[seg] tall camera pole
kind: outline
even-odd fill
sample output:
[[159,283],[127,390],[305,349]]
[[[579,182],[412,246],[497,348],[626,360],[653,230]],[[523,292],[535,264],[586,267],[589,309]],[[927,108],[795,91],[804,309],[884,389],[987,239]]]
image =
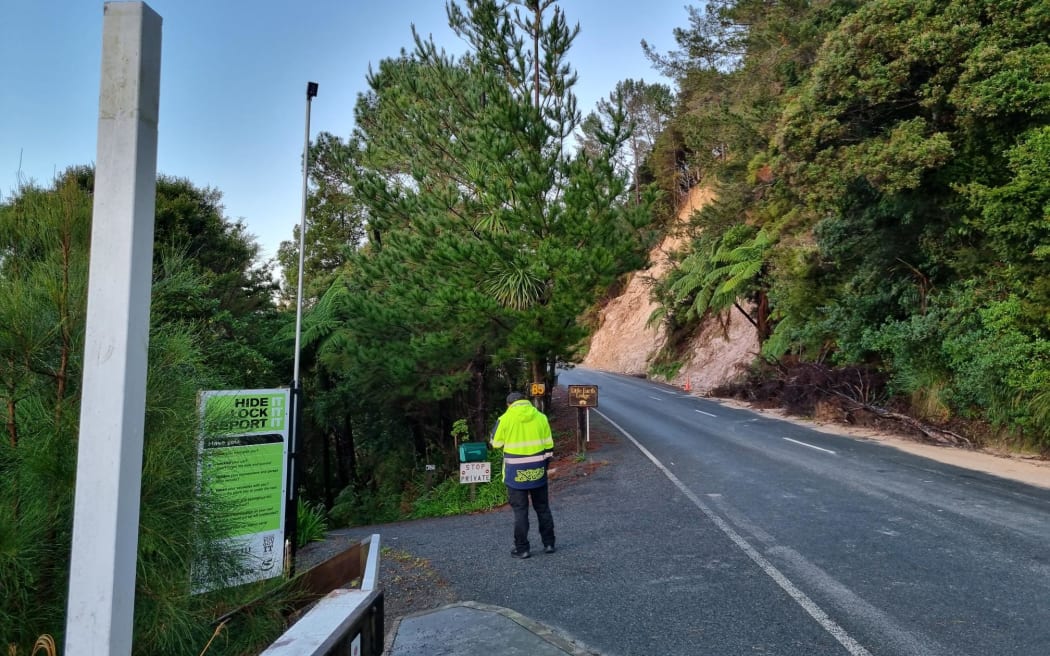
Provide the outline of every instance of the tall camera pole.
[[286,500],[286,538],[292,558],[288,565],[290,575],[294,573],[294,557],[297,546],[298,456],[299,432],[301,424],[302,390],[300,375],[300,362],[304,276],[306,219],[307,209],[309,158],[311,103],[313,98],[317,96],[318,86],[317,82],[308,82],[306,92],[305,137],[304,135],[301,215],[299,235],[299,251],[296,304],[296,321],[292,389],[292,427],[289,459],[288,486]]

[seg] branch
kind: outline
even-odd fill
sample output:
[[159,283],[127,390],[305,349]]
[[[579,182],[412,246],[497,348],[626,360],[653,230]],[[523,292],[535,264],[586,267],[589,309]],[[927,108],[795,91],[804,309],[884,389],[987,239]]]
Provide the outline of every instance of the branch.
[[734,301],[734,305],[753,326],[757,329],[758,325],[756,321],[740,306],[738,302]]
[[943,445],[961,446],[970,449],[974,448],[973,443],[967,438],[951,431],[930,426],[911,417],[900,413],[890,411],[868,403],[859,401],[847,395],[837,391],[820,388],[824,391],[839,397],[852,404],[857,408],[862,408],[882,418],[898,421],[919,432],[935,443]]

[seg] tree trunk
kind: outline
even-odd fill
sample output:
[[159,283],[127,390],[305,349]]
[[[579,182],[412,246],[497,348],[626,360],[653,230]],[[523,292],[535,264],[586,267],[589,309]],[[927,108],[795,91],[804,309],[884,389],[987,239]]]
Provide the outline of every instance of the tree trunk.
[[418,456],[426,457],[427,452],[425,431],[418,421],[412,421],[411,425],[414,453]]
[[759,325],[755,318],[752,317],[738,302],[734,302],[734,306],[757,330]]
[[540,35],[542,28],[542,13],[543,9],[539,1],[536,4],[534,34],[533,32],[534,42],[534,86],[535,84],[534,97],[535,106],[539,112],[540,102],[540,60],[539,45]]
[[323,494],[325,502],[325,507],[329,509],[333,507],[333,496],[331,482],[331,459],[330,454],[332,438],[332,431],[325,430],[324,433],[324,438],[322,446]]
[[345,489],[349,483],[349,478],[344,449],[344,435],[342,429],[333,430],[333,446],[335,453],[335,469],[334,474],[340,490]]
[[485,375],[487,360],[485,349],[482,345],[476,353],[470,364],[472,374],[471,383],[473,400],[468,405],[468,420],[474,439],[479,441],[487,439],[486,412],[487,404],[485,383],[486,383]]
[[[533,358],[531,365],[532,372],[531,381],[534,384],[545,384],[545,358],[542,359],[538,356]],[[541,397],[536,397],[532,400],[539,410],[544,411],[544,406],[545,394]],[[530,391],[530,397],[532,396]]]
[[545,382],[544,407],[545,413],[549,415],[553,408],[553,391],[557,378],[557,356],[552,356],[548,358],[547,367],[547,374]]
[[931,441],[940,444],[948,444],[954,446],[959,446],[971,449],[974,448],[973,444],[968,438],[949,430],[928,425],[912,417],[885,409],[853,398],[835,390],[823,389],[828,393],[839,397],[882,418],[895,420],[904,424],[919,432]]
[[758,306],[756,310],[756,326],[758,334],[759,343],[763,344],[767,341],[771,334],[770,317],[770,312],[768,296],[765,291],[760,291],[758,299]]
[[342,429],[336,433],[337,474],[343,488],[352,484],[356,485],[358,480],[355,441],[351,416],[346,413]]

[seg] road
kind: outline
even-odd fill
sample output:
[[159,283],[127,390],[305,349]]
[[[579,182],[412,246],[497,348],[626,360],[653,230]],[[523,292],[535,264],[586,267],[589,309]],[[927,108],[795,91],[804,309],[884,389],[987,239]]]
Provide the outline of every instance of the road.
[[1047,491],[944,465],[862,441],[829,435],[731,408],[633,378],[576,370],[562,374],[561,382],[599,384],[600,411],[635,442],[698,511],[697,521],[711,523],[763,574],[776,583],[782,600],[796,604],[850,654],[1050,654],[1050,495]]
[[640,379],[577,369],[560,372],[560,384],[598,384],[600,401],[591,425],[621,435],[619,444],[605,445],[587,457],[603,464],[587,480],[569,485],[551,484],[559,551],[552,555],[538,553],[526,561],[510,559],[511,519],[509,511],[352,529],[350,535],[380,532],[384,545],[427,559],[460,598],[509,608],[561,631],[608,656],[776,655],[789,656],[987,655],[1048,656],[1050,648],[1050,491],[942,464],[865,441],[831,435],[695,397]]

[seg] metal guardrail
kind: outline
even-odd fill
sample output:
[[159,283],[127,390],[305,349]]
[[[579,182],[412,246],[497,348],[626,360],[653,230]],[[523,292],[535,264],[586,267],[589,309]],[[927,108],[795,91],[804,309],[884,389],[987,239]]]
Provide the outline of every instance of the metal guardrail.
[[380,535],[375,533],[356,546],[360,551],[351,551],[330,561],[331,565],[318,567],[315,576],[322,578],[338,575],[341,570],[344,583],[361,576],[361,588],[340,588],[332,590],[259,656],[329,656],[340,655],[381,656],[384,646],[384,627],[383,596],[379,583]]

